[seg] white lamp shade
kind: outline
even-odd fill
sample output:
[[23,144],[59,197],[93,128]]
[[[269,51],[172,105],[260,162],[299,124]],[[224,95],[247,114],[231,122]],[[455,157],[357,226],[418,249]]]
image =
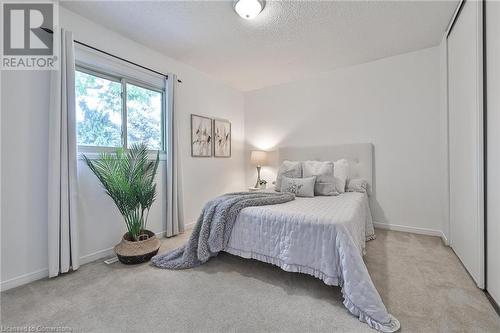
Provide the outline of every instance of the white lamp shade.
[[264,151],[252,151],[251,154],[251,162],[253,165],[257,165],[261,166],[266,164],[267,162],[267,153]]
[[261,12],[264,7],[264,1],[254,0],[237,0],[235,3],[234,8],[236,12],[237,12],[239,16],[245,19],[250,20],[254,18]]

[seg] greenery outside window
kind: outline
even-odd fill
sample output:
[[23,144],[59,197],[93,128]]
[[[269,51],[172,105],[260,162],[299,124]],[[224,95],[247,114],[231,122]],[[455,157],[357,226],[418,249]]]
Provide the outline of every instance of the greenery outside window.
[[95,152],[112,151],[119,147],[128,148],[135,143],[145,142],[149,150],[160,151],[165,151],[164,129],[165,125],[165,100],[166,96],[164,88],[156,87],[128,78],[111,75],[84,67],[77,66],[75,75],[77,135],[77,141],[80,152]]

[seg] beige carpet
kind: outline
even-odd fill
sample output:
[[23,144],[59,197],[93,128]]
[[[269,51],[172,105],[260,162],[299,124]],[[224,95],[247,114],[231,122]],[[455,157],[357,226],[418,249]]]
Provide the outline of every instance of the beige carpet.
[[[1,326],[67,326],[78,332],[374,332],[347,313],[341,302],[341,295],[338,288],[325,286],[321,281],[305,275],[285,272],[271,265],[222,254],[201,267],[183,271],[160,270],[146,264],[132,267],[117,263],[109,266],[99,261],[83,266],[76,272],[51,280],[43,280],[1,293]],[[500,319],[483,294],[474,284],[451,250],[442,245],[440,238],[377,230],[378,238],[368,244],[367,265],[374,281],[389,310],[400,320],[403,332],[500,332]],[[180,246],[187,238],[187,234],[163,241],[162,251]]]

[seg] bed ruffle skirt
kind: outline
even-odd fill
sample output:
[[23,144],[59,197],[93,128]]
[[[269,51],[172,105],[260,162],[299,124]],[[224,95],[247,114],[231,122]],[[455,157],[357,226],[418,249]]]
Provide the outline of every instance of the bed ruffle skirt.
[[[307,274],[322,280],[325,284],[333,286],[340,286],[344,301],[343,303],[350,313],[357,317],[362,322],[364,322],[374,329],[380,332],[397,332],[400,328],[400,323],[396,318],[387,312],[386,308],[371,279],[361,256],[357,250],[353,249],[352,255],[346,255],[345,251],[346,245],[342,240],[337,237],[337,242],[345,244],[337,247],[340,260],[340,272],[339,276],[332,276],[323,272],[318,269],[302,265],[294,264],[290,264],[278,258],[273,257],[253,252],[236,249],[232,247],[226,247],[223,251],[247,259],[254,259],[263,262],[275,265],[288,272],[295,272]],[[345,263],[351,261],[346,265]]]

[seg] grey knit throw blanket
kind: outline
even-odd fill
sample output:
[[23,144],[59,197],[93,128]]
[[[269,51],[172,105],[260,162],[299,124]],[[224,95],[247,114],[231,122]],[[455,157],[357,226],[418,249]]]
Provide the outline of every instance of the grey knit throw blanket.
[[224,249],[229,240],[234,223],[240,211],[244,208],[252,206],[258,206],[278,204],[287,202],[295,199],[295,195],[290,193],[246,192],[237,192],[235,193],[229,193],[218,197],[206,204],[200,216],[186,245],[170,252],[154,256],[151,261],[154,266],[167,269],[185,269],[194,267],[204,263]]

